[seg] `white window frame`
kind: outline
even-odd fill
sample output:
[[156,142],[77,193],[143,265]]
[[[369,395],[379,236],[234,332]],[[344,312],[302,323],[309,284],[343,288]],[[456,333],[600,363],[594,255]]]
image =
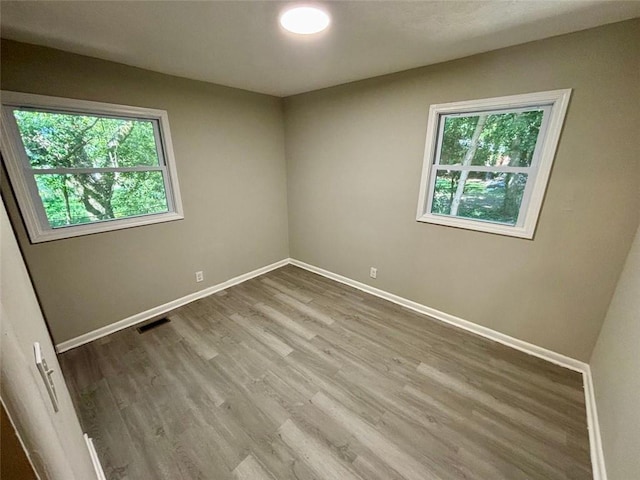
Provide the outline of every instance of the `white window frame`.
[[[532,239],[534,235],[571,94],[571,89],[558,90],[484,99],[431,105],[429,111],[427,130],[417,214],[417,221],[490,233]],[[493,167],[450,165],[437,165],[444,124],[443,117],[447,115],[466,115],[484,112],[500,112],[538,107],[546,111],[543,120],[530,167],[520,167],[498,166]],[[436,175],[438,170],[464,170],[517,173],[525,173],[529,174],[516,226],[482,220],[450,216],[431,213],[431,204],[435,190]]]
[[[2,116],[0,145],[12,186],[31,241],[37,243],[164,222],[179,220],[184,218],[167,112],[162,110],[24,93],[5,91],[1,91]],[[128,118],[153,121],[156,134],[156,145],[159,149],[159,171],[163,171],[168,212],[135,216],[120,219],[99,221],[85,224],[52,228],[49,223],[38,190],[33,172],[38,172],[30,166],[13,112],[15,108],[26,108],[90,115],[105,115],[120,118]],[[47,169],[47,173],[78,173],[78,169]],[[147,167],[133,167],[127,170],[135,171],[137,169],[148,171]],[[86,169],[93,171],[107,171],[110,169]]]

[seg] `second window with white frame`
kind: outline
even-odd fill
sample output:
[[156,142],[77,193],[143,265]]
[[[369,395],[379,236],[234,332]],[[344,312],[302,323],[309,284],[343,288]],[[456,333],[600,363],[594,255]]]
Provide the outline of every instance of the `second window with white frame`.
[[430,110],[417,220],[424,222],[526,238],[533,237],[568,103],[570,90],[554,91],[470,101],[432,105]]

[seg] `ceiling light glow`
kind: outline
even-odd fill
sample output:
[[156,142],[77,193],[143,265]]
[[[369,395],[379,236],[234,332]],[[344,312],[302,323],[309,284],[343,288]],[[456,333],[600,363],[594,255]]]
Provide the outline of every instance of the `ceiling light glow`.
[[293,33],[307,35],[317,33],[326,29],[330,23],[330,16],[324,11],[314,7],[294,7],[284,12],[280,17],[280,23],[283,28]]

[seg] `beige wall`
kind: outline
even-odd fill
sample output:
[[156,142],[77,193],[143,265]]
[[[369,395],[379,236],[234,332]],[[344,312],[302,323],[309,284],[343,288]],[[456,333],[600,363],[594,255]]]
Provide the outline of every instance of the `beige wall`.
[[591,359],[591,366],[607,471],[609,480],[625,480],[637,477],[640,467],[640,417],[638,410],[640,403],[640,229],[639,229],[619,281]]
[[[634,20],[432,66],[287,98],[283,117],[281,99],[159,74],[104,61],[9,41],[2,41],[2,89],[6,89],[166,109],[169,113],[185,211],[185,220],[30,246],[6,181],[2,189],[56,343],[68,339],[286,257],[291,243],[291,256],[581,360],[589,358],[638,221],[629,215],[640,207],[640,166],[634,141],[638,123],[640,21]],[[415,217],[428,105],[435,103],[561,88],[575,89],[534,241],[417,223]],[[205,283],[195,284],[193,272],[205,270]],[[368,279],[369,265],[379,268],[378,280]]]
[[[118,64],[39,47],[2,40],[1,89],[164,109],[168,111],[185,214],[185,220],[33,245],[29,244],[7,184],[3,182],[3,192],[55,342],[61,342],[201,289],[282,259],[288,257],[286,180],[281,99],[155,73]],[[195,284],[195,270],[204,270],[206,282]]]
[[[285,100],[285,130],[288,176],[289,234],[292,257],[369,284],[435,308],[581,360],[589,358],[638,222],[640,169],[638,153],[640,22],[635,20],[492,52],[433,66],[291,97]],[[534,241],[415,222],[415,218],[429,104],[556,89],[573,88],[573,94]],[[378,267],[378,280],[368,278],[369,266]]]

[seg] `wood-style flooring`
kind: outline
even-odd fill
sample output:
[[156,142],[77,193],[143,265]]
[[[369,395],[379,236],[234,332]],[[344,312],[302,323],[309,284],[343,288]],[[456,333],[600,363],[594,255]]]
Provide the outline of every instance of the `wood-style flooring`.
[[231,479],[242,480],[305,480],[592,479],[582,379],[581,375],[429,318],[293,266],[287,266],[177,309],[169,315],[170,322],[141,334],[133,327],[60,355],[63,369],[85,431],[93,438],[108,480],[151,480]]

